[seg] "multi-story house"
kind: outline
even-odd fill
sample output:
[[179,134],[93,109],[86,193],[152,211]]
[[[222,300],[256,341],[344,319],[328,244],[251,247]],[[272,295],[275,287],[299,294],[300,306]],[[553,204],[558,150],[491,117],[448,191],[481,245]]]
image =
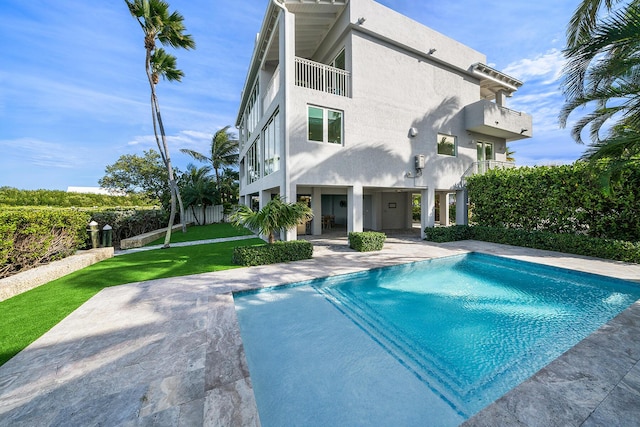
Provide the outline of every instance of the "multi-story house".
[[287,232],[285,238],[291,240],[301,233],[321,235],[326,227],[342,226],[351,231],[411,228],[413,195],[420,195],[422,229],[435,224],[436,204],[440,205],[439,224],[449,224],[448,199],[456,201],[456,224],[467,224],[466,194],[463,177],[498,164],[506,164],[506,143],[532,136],[532,120],[530,115],[506,108],[506,100],[522,85],[520,81],[488,66],[484,55],[372,0],[271,0],[268,5],[248,70],[237,119],[240,141],[240,199],[245,205],[263,206],[276,193],[288,201],[306,201],[314,211],[314,220],[308,225]]

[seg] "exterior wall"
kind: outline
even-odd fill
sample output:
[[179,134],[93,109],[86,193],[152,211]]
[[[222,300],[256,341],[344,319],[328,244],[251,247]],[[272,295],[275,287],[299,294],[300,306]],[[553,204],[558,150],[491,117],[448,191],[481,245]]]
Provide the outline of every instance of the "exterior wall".
[[[482,104],[479,77],[469,71],[473,64],[487,62],[484,55],[371,0],[350,0],[316,50],[311,60],[327,65],[343,48],[345,52],[345,70],[351,73],[351,98],[296,86],[294,70],[296,14],[289,12],[279,14],[273,40],[277,40],[279,64],[262,63],[257,75],[260,80],[260,105],[262,116],[251,138],[241,148],[241,159],[275,112],[279,111],[281,169],[248,185],[246,179],[246,164],[241,165],[241,199],[248,203],[251,195],[258,195],[262,205],[274,194],[279,193],[292,202],[298,194],[309,194],[316,218],[310,226],[314,235],[322,232],[321,215],[334,215],[337,225],[346,225],[348,230],[395,228],[411,228],[411,193],[422,195],[422,226],[434,226],[434,199],[444,192],[456,193],[457,203],[465,202],[465,194],[461,187],[461,178],[477,159],[477,142],[493,143],[495,160],[506,161],[506,135],[486,133],[485,116],[477,132],[469,131],[469,122],[477,111],[466,106]],[[307,106],[343,111],[343,144],[308,141]],[[456,136],[457,156],[437,154],[437,134]],[[416,155],[425,156],[425,169],[417,173],[413,162]],[[462,220],[466,208],[457,210],[457,222]],[[293,239],[300,230],[290,230],[285,238]],[[412,136],[409,129],[415,129],[418,133]],[[518,121],[512,127],[519,132]],[[357,25],[358,18],[366,19]]]

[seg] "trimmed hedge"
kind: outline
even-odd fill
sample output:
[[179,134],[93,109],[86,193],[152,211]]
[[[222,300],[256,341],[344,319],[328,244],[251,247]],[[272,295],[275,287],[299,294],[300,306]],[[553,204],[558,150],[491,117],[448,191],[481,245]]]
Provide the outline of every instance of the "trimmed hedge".
[[470,239],[547,250],[628,262],[640,263],[640,242],[632,242],[620,240],[596,238],[581,234],[555,233],[540,231],[530,231],[522,229],[510,229],[482,226],[455,226],[451,227],[425,228],[426,240],[442,243],[443,242]]
[[349,247],[361,252],[382,250],[386,238],[386,234],[379,232],[374,232],[370,231],[368,232],[349,232],[348,237],[349,243]]
[[[121,240],[166,227],[168,224],[168,213],[162,209],[146,208],[106,208],[101,210],[95,210],[91,211],[91,218],[97,222],[100,230],[107,224],[111,226],[113,230],[112,235],[112,243],[115,249],[119,249]],[[176,219],[179,219],[177,214]],[[89,247],[91,242],[88,242]]]
[[295,241],[279,241],[271,244],[255,246],[235,247],[233,251],[233,263],[238,265],[247,266],[267,265],[277,263],[311,259],[313,254],[313,246],[310,242],[301,240]]
[[584,163],[578,162],[572,165],[558,166],[528,167],[509,169],[491,169],[486,174],[472,176],[467,179],[472,223],[490,227],[544,231],[555,233],[584,234],[595,237],[636,242],[640,240],[640,169],[628,168],[621,172],[621,179],[612,183],[610,192],[604,192],[601,185],[601,173]]
[[73,209],[53,209],[16,208],[0,211],[0,277],[5,277],[54,260],[61,259],[74,253],[79,248],[84,246],[87,234],[86,229],[91,217],[88,213]]

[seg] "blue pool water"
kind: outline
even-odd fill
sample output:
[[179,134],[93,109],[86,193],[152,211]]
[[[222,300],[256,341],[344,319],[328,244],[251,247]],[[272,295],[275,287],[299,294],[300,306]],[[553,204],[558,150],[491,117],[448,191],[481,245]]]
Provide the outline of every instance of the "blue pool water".
[[235,295],[235,304],[261,420],[263,426],[298,425],[411,425],[456,426],[524,380],[640,298],[640,287],[629,282],[480,254],[458,256],[340,276],[289,286]]

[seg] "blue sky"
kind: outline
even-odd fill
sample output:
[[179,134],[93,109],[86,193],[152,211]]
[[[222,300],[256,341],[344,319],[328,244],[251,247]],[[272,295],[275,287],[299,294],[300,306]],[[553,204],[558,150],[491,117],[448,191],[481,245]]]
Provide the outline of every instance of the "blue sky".
[[[96,186],[106,167],[124,154],[142,154],[144,150],[155,148],[151,124],[148,84],[144,70],[144,53],[141,29],[129,13],[124,1],[48,0],[1,0],[0,12],[0,185],[28,189],[65,189],[69,186]],[[380,0],[381,3],[485,54],[488,64],[523,81],[524,85],[509,101],[509,107],[533,114],[535,137],[510,144],[519,165],[571,164],[585,149],[572,140],[568,129],[559,129],[557,117],[563,101],[559,81],[566,24],[579,1],[540,0],[533,2],[499,0],[461,0],[457,2],[401,0]],[[183,170],[191,160],[178,151],[183,147],[206,153],[212,133],[226,125],[234,125],[240,94],[256,36],[269,0],[247,0],[232,2],[217,0],[169,0],[172,9],[184,14],[187,31],[193,35],[197,45],[195,50],[174,52],[185,75],[181,83],[160,82],[158,95],[174,164]]]

